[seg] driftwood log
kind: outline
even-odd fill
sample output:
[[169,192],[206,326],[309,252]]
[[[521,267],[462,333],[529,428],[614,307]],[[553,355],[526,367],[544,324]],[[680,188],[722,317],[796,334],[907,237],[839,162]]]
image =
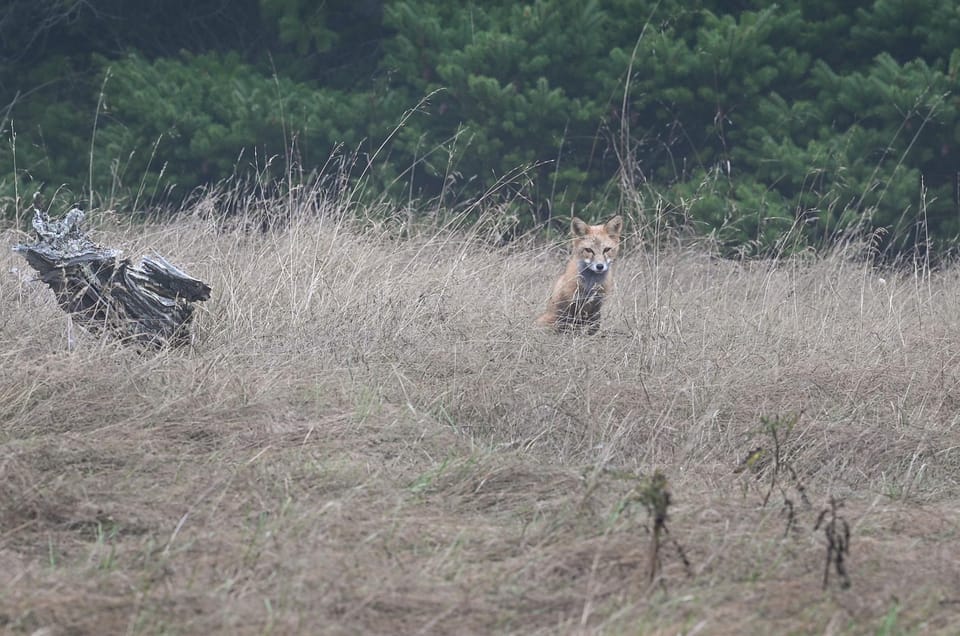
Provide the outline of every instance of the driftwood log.
[[20,244],[14,247],[40,275],[40,279],[52,289],[61,308],[70,315],[74,322],[93,334],[109,334],[127,343],[156,348],[188,344],[191,339],[191,326],[195,302],[210,299],[211,288],[206,284],[189,276],[159,256],[145,257],[135,266],[117,250],[100,247],[88,238],[82,228],[85,213],[75,208],[69,211],[62,220],[54,221],[35,204],[33,225],[38,241],[30,245]]

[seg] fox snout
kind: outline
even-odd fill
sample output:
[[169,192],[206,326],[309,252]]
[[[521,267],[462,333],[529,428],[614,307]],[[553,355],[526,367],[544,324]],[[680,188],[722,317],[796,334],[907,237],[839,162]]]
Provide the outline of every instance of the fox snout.
[[580,271],[584,273],[599,274],[604,274],[610,269],[611,261],[605,254],[599,257],[588,257],[580,260]]
[[604,273],[609,267],[609,263],[602,261],[596,261],[587,264],[587,268],[596,273]]

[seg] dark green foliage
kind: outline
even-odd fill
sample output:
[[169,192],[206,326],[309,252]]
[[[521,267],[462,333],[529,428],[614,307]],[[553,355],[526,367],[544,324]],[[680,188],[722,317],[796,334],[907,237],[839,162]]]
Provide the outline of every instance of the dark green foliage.
[[[4,143],[0,150],[0,215],[11,210],[15,181],[22,185],[21,194],[43,183],[56,188],[64,184],[75,193],[75,200],[88,200],[90,145],[105,68],[96,61],[99,55],[113,60],[134,49],[147,59],[179,54],[179,51],[240,50],[257,45],[258,21],[253,0],[226,3],[222,0],[168,0],[146,3],[123,0],[9,0],[0,4],[0,130]],[[125,160],[120,156],[95,156],[95,161],[106,167]],[[149,153],[146,131],[133,131],[142,142],[137,152]],[[109,173],[109,169],[94,171],[95,175]],[[12,157],[15,132],[16,160]],[[105,197],[109,191],[105,189],[98,192]]]
[[[921,174],[929,192],[925,219],[933,232],[946,239],[956,233],[955,174],[943,170],[945,156],[956,154],[956,105],[946,100],[952,83],[946,73],[919,59],[901,64],[886,52],[861,62],[857,71],[839,73],[816,54],[831,58],[832,41],[820,42],[812,34],[827,33],[844,39],[836,45],[847,52],[858,43],[849,39],[857,32],[853,22],[828,18],[820,24],[803,20],[800,10],[786,6],[719,16],[704,11],[702,23],[682,36],[667,28],[644,40],[638,48],[632,105],[639,121],[651,122],[640,139],[639,166],[654,184],[675,183],[666,196],[671,202],[692,201],[688,214],[696,221],[717,230],[722,243],[734,249],[754,240],[760,249],[772,248],[792,226],[809,240],[830,239],[841,224],[863,220],[866,227],[887,226],[901,249],[912,244],[921,206]],[[862,9],[857,14],[864,20],[875,15]],[[808,51],[796,46],[807,42]]]
[[178,58],[162,58],[150,63],[134,55],[109,65],[108,91],[96,142],[102,156],[122,159],[118,177],[123,185],[135,185],[146,173],[155,176],[163,169],[168,180],[186,188],[224,179],[251,166],[261,170],[277,161],[282,172],[295,138],[304,161],[316,165],[322,164],[338,142],[357,143],[359,138],[339,136],[339,131],[360,131],[363,121],[363,96],[332,91],[319,92],[285,78],[270,78],[231,55],[210,54],[195,56],[186,53]]
[[588,193],[616,171],[613,161],[603,165],[601,131],[619,76],[605,59],[604,30],[611,18],[594,4],[570,0],[523,5],[501,2],[463,8],[438,0],[431,2],[393,2],[386,8],[385,21],[398,34],[387,43],[382,64],[397,76],[405,77],[409,99],[442,88],[435,101],[429,126],[398,138],[398,151],[412,157],[431,152],[418,175],[423,179],[418,185],[436,188],[448,176],[451,163],[462,176],[479,178],[473,194],[481,192],[515,167],[529,168],[527,175],[533,180],[535,205],[545,211],[548,204],[566,210],[571,202]]
[[[514,199],[513,213],[528,226],[587,204],[586,216],[602,216],[621,205],[638,222],[665,210],[672,225],[690,224],[729,253],[777,252],[830,241],[845,231],[882,229],[892,252],[947,248],[960,230],[960,111],[956,87],[960,61],[960,7],[932,0],[859,0],[842,5],[827,1],[737,2],[661,0],[541,0],[506,2],[251,0],[239,2],[163,0],[141,14],[119,0],[14,0],[0,12],[0,96],[0,124],[7,139],[17,130],[17,177],[120,197],[135,195],[145,184],[183,196],[192,188],[253,170],[270,177],[294,166],[317,169],[339,148],[367,181],[364,191],[466,204],[492,191]],[[0,197],[10,194],[14,173],[11,147],[0,148]]]

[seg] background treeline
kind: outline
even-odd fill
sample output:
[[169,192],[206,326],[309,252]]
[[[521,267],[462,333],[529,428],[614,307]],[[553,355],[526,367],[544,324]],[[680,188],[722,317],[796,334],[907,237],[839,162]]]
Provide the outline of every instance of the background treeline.
[[356,180],[362,175],[367,193],[388,194],[398,203],[430,201],[455,206],[494,196],[523,229],[569,214],[572,205],[595,217],[628,204],[634,216],[712,234],[726,250],[752,253],[776,247],[788,235],[794,246],[822,242],[851,227],[877,232],[877,244],[897,251],[948,247],[960,231],[960,98],[956,91],[960,57],[960,4],[938,0],[785,0],[776,4],[757,1],[550,0],[473,2],[370,0],[8,0],[0,10],[0,204],[8,217],[15,210],[14,195],[64,185],[74,199],[126,209],[175,204],[197,187],[247,177],[260,184],[296,172],[328,171]]

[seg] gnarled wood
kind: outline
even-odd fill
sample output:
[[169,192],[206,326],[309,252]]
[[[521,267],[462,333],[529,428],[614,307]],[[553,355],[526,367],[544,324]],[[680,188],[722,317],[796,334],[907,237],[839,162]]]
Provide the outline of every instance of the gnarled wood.
[[145,257],[135,266],[117,250],[101,247],[88,238],[81,228],[85,213],[75,208],[69,211],[61,221],[55,221],[35,205],[33,225],[38,241],[30,245],[21,244],[14,247],[40,275],[40,279],[52,289],[61,308],[78,324],[93,334],[109,333],[123,341],[155,347],[184,345],[190,341],[190,332],[195,302],[210,299],[211,287],[189,276],[160,256]]

